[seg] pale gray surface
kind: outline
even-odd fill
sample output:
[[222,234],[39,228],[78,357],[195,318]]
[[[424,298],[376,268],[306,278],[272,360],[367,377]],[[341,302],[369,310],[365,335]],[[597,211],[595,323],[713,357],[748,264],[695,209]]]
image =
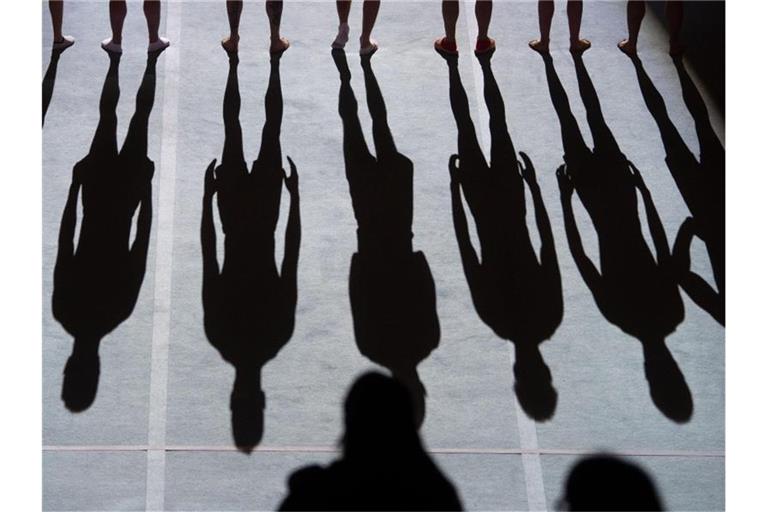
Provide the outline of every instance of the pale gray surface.
[[43,458],[43,510],[143,510],[145,502],[146,466],[146,454],[142,452],[127,453],[103,451],[97,452],[45,452]]
[[[141,509],[145,504],[146,453],[153,315],[155,246],[160,145],[176,143],[176,165],[166,443],[177,448],[166,456],[166,508],[176,510],[262,509],[276,506],[283,494],[287,475],[301,464],[330,461],[330,454],[306,451],[308,447],[333,447],[342,432],[341,403],[352,378],[373,364],[359,354],[354,341],[348,294],[349,261],[356,248],[355,224],[344,173],[340,121],[337,111],[339,81],[328,47],[337,24],[331,2],[286,3],[283,30],[293,44],[280,63],[284,108],[281,150],[295,160],[300,175],[302,224],[296,328],[292,339],[262,371],[267,401],[262,447],[293,451],[252,453],[184,451],[196,447],[231,449],[229,398],[235,372],[208,342],[202,329],[200,227],[203,172],[212,158],[220,158],[224,136],[221,111],[228,62],[218,43],[227,26],[223,2],[189,2],[181,7],[181,36],[159,61],[155,104],[150,121],[149,157],[155,161],[155,216],[145,279],[134,314],[102,342],[99,392],[93,407],[77,415],[67,411],[60,400],[61,374],[73,342],[51,315],[50,298],[59,224],[73,165],[86,154],[98,120],[98,97],[109,62],[97,43],[109,34],[106,7],[102,2],[67,2],[64,28],[79,41],[62,55],[43,134],[43,380],[44,506],[45,510]],[[525,45],[537,32],[535,3],[496,2],[491,30],[499,46],[492,63],[506,106],[508,126],[516,148],[532,158],[553,227],[564,292],[564,319],[554,336],[541,347],[560,397],[552,421],[535,425],[539,448],[553,451],[606,449],[629,453],[677,452],[679,457],[639,457],[654,476],[670,509],[723,509],[723,457],[699,458],[695,452],[724,450],[724,329],[684,295],[685,320],[667,342],[693,393],[694,414],[687,424],[671,423],[652,404],[644,375],[641,345],[604,320],[573,263],[564,234],[555,170],[563,161],[558,122],[549,97],[542,60]],[[424,251],[435,280],[441,332],[440,345],[418,368],[428,393],[422,436],[433,450],[460,449],[476,453],[436,455],[437,461],[455,484],[467,509],[526,509],[528,504],[520,456],[508,452],[521,447],[509,343],[496,337],[475,313],[461,267],[451,217],[447,162],[456,149],[456,131],[448,99],[447,68],[430,46],[442,30],[439,2],[383,2],[374,34],[383,47],[372,60],[398,149],[414,162],[414,249]],[[623,151],[642,172],[671,241],[687,212],[666,165],[658,130],[643,102],[631,63],[614,46],[624,32],[624,2],[586,3],[582,34],[594,42],[585,59],[607,122]],[[241,22],[240,85],[245,156],[249,163],[258,155],[268,74],[266,17],[261,2],[246,4]],[[643,61],[683,138],[698,155],[696,132],[681,96],[679,81],[664,48],[665,36],[649,12],[642,34]],[[124,138],[144,64],[145,26],[139,3],[130,3],[120,75],[118,142]],[[487,137],[487,113],[481,97],[482,77],[470,50],[475,27],[470,5],[463,5],[457,31],[461,48],[460,71],[480,137]],[[559,2],[553,26],[553,59],[585,138],[590,139],[566,42],[565,2]],[[162,131],[166,56],[179,51],[180,73],[169,81],[178,91],[178,130]],[[363,130],[371,141],[362,75],[354,50],[360,19],[360,2],[353,4],[349,62]],[[572,456],[541,456],[547,504],[553,504]],[[573,204],[588,254],[597,255],[594,230],[577,200]],[[135,447],[129,452],[58,452],[61,445]],[[693,268],[712,281],[704,246],[693,244]],[[284,196],[275,257],[280,262],[288,200]],[[44,7],[43,48],[50,46],[50,20]],[[709,109],[717,131],[722,134],[722,121]],[[44,49],[43,70],[50,58]]]

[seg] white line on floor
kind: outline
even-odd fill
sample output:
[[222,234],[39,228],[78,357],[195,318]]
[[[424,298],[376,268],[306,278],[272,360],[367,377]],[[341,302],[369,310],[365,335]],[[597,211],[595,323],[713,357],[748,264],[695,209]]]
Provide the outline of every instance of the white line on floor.
[[166,19],[166,33],[172,45],[161,57],[165,59],[162,122],[158,193],[154,297],[148,433],[146,491],[146,511],[164,511],[165,481],[165,457],[168,364],[172,262],[175,196],[176,151],[180,33],[182,3],[172,2],[167,6]]

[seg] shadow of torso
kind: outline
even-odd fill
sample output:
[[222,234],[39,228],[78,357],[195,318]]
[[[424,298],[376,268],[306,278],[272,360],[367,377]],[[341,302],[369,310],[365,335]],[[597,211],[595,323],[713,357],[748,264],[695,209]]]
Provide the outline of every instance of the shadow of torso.
[[377,161],[372,157],[349,175],[350,192],[357,221],[358,251],[353,255],[350,270],[350,292],[357,345],[362,354],[378,364],[391,369],[415,368],[439,343],[439,328],[435,308],[434,284],[426,259],[421,251],[413,252],[411,227],[413,164],[404,155],[397,154]]
[[[82,204],[82,221],[76,250],[69,260],[58,260],[53,300],[54,315],[71,336],[101,339],[129,317],[136,304],[144,274],[145,254],[141,255],[131,251],[131,228],[134,216],[147,188],[151,186],[154,164],[146,157],[140,159],[114,154],[107,157],[100,155],[89,155],[76,164],[74,172],[81,184]],[[144,226],[137,226],[137,237],[142,236],[139,232]]]
[[241,167],[226,168],[220,165],[216,171],[219,187],[217,194],[218,207],[224,233],[224,260],[221,273],[213,285],[211,299],[204,304],[206,333],[209,339],[226,360],[237,367],[260,367],[275,356],[290,338],[293,328],[293,309],[288,302],[275,262],[275,231],[279,213],[283,176],[281,169],[261,169],[256,161],[252,172],[248,173],[244,163]]

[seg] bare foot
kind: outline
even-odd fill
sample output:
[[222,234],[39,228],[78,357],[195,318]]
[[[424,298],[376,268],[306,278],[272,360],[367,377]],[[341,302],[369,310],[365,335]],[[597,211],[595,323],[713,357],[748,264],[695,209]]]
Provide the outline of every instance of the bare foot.
[[62,52],[75,43],[75,39],[71,36],[67,35],[63,35],[60,40],[54,40],[51,48],[55,51],[62,51]]
[[458,51],[457,46],[455,41],[451,41],[446,37],[442,37],[434,41],[434,47],[437,52],[443,56],[458,56]]
[[635,44],[630,42],[627,38],[618,43],[618,48],[624,53],[630,56],[637,56],[637,49]]
[[339,26],[337,35],[332,43],[331,47],[334,49],[343,49],[348,41],[349,37],[349,25],[346,23],[341,23]]
[[238,51],[239,39],[239,35],[234,36],[230,36],[225,38],[221,41],[222,48],[228,53],[235,53]]
[[489,55],[494,52],[496,47],[495,40],[489,37],[479,38],[476,40],[475,51],[475,55],[479,57],[479,56],[488,54]]
[[540,39],[535,39],[537,40],[532,40],[528,43],[530,48],[537,52],[541,54],[549,54],[549,41],[544,41]]
[[360,50],[359,52],[361,56],[370,56],[374,54],[378,49],[378,43],[374,39],[370,38],[366,41],[361,38],[360,41]]
[[571,42],[570,49],[571,53],[577,54],[581,54],[587,50],[591,47],[591,41],[584,39],[579,39]]
[[284,37],[282,37],[277,40],[272,42],[270,46],[270,50],[269,50],[271,54],[278,54],[282,53],[287,50],[290,46],[289,41]]

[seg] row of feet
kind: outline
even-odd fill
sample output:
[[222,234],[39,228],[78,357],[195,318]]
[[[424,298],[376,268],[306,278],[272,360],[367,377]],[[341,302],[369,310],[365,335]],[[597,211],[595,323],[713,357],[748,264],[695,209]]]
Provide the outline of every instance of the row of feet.
[[[51,48],[55,51],[64,51],[75,43],[75,39],[71,36],[65,35],[59,39],[54,41]],[[156,40],[149,43],[147,49],[148,53],[152,53],[162,51],[170,46],[170,42],[167,38],[159,37]],[[107,38],[101,42],[101,47],[107,52],[115,54],[122,54],[122,45],[114,42],[112,38]]]
[[[458,55],[458,49],[455,41],[450,40],[446,37],[442,37],[434,42],[435,49],[440,53],[446,55]],[[349,39],[349,26],[345,23],[340,25],[338,33],[331,45],[333,49],[343,49]],[[370,37],[361,37],[359,54],[363,56],[372,55],[378,48],[378,43]],[[475,53],[479,55],[495,50],[495,41],[491,38],[477,38]],[[282,37],[272,41],[270,45],[270,53],[275,54],[282,53],[290,47],[290,43],[286,38]],[[592,47],[588,39],[579,39],[571,42],[570,51],[576,54],[580,54]],[[53,42],[53,50],[62,51],[73,45],[76,40],[71,36],[66,35]],[[231,36],[222,40],[222,47],[230,54],[238,51],[239,36]],[[148,44],[148,53],[162,51],[170,45],[170,41],[162,36],[155,41]],[[618,48],[627,55],[633,56],[637,54],[637,45],[626,38],[618,43]],[[549,41],[537,39],[529,42],[529,47],[542,54],[549,54]],[[122,54],[121,44],[115,43],[110,37],[101,42],[101,47],[108,52],[116,54]],[[669,53],[674,57],[682,55],[685,46],[678,42],[670,42]]]

